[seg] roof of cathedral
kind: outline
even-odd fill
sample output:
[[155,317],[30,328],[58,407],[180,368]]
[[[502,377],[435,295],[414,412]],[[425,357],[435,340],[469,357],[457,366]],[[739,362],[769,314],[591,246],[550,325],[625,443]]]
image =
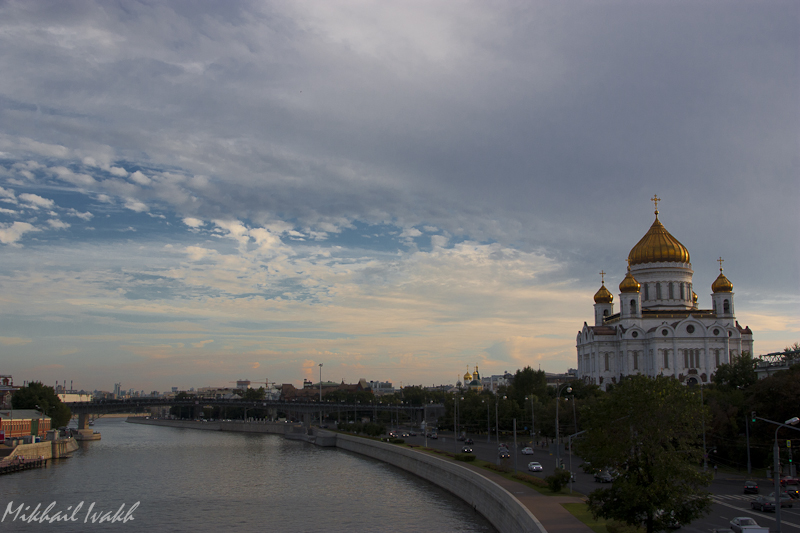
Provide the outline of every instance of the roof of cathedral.
[[714,293],[725,292],[732,292],[733,288],[732,283],[728,279],[722,272],[722,268],[720,268],[720,274],[712,284],[712,290]]
[[613,295],[607,289],[604,284],[601,284],[601,287],[594,296],[595,303],[612,303],[613,299]]
[[616,328],[609,326],[589,326],[589,329],[596,335],[616,335]]
[[630,265],[658,262],[667,262],[690,263],[690,255],[687,249],[675,238],[668,232],[658,218],[658,210],[656,209],[655,213],[656,217],[654,222],[648,231],[636,245],[631,250],[628,257]]

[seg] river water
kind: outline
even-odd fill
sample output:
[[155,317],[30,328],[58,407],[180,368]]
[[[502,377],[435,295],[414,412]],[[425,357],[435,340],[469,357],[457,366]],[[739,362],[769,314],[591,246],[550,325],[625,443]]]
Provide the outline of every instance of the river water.
[[[102,441],[81,443],[81,448],[70,458],[52,461],[46,468],[0,476],[0,531],[56,531],[251,532],[255,531],[294,532],[350,532],[356,530],[406,532],[433,531],[495,532],[489,523],[464,502],[436,486],[389,465],[335,448],[323,448],[273,435],[203,431],[125,423],[123,418],[100,418],[94,428],[102,433]],[[56,502],[49,515],[75,519],[48,523],[22,521],[40,503],[42,509]],[[100,516],[117,514],[118,521],[99,523]]]

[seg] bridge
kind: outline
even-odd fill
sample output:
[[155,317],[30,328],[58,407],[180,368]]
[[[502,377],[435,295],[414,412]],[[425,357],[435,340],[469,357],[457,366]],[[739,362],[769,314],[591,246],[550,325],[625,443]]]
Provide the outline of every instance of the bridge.
[[754,360],[756,363],[756,369],[759,379],[769,376],[780,370],[784,370],[795,364],[800,364],[800,349],[796,350],[790,350],[765,354],[757,356]]
[[379,402],[363,403],[349,403],[271,400],[248,400],[201,398],[170,399],[166,398],[134,398],[119,400],[97,400],[90,402],[74,402],[64,403],[79,417],[78,430],[88,431],[90,415],[126,412],[139,412],[156,407],[165,407],[180,406],[193,408],[193,418],[203,418],[203,408],[209,406],[220,407],[243,408],[245,412],[244,419],[248,410],[262,409],[271,409],[302,420],[307,427],[315,415],[319,415],[321,420],[324,415],[339,412],[354,413],[357,420],[359,414],[371,414],[376,417],[378,412],[389,412],[398,415],[403,414],[405,418],[421,421],[426,411],[435,417],[444,412],[444,406],[440,404],[429,404],[425,406],[414,406],[402,404],[384,404]]

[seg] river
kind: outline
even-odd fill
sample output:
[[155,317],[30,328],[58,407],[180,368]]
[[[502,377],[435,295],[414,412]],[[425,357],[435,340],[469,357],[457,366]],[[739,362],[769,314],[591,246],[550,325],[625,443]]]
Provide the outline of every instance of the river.
[[[70,458],[51,461],[47,468],[0,476],[0,531],[49,531],[68,532],[99,531],[251,532],[256,531],[291,532],[348,532],[356,530],[406,532],[495,532],[494,528],[468,505],[440,488],[392,466],[334,448],[324,448],[274,435],[203,431],[126,423],[123,418],[100,418],[94,428],[102,433],[102,441],[81,443],[81,448]],[[75,520],[40,523],[22,521],[41,503],[41,510],[56,502],[48,515]],[[110,518],[117,514],[118,521],[99,523],[103,514]]]

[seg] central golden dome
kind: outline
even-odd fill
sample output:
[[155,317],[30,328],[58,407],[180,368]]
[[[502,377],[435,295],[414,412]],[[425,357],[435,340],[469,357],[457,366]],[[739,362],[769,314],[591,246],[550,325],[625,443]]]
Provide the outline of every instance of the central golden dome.
[[668,232],[658,219],[658,210],[655,211],[656,218],[650,229],[632,249],[629,254],[628,259],[630,265],[659,262],[667,262],[690,263],[690,256],[688,250],[676,239]]

